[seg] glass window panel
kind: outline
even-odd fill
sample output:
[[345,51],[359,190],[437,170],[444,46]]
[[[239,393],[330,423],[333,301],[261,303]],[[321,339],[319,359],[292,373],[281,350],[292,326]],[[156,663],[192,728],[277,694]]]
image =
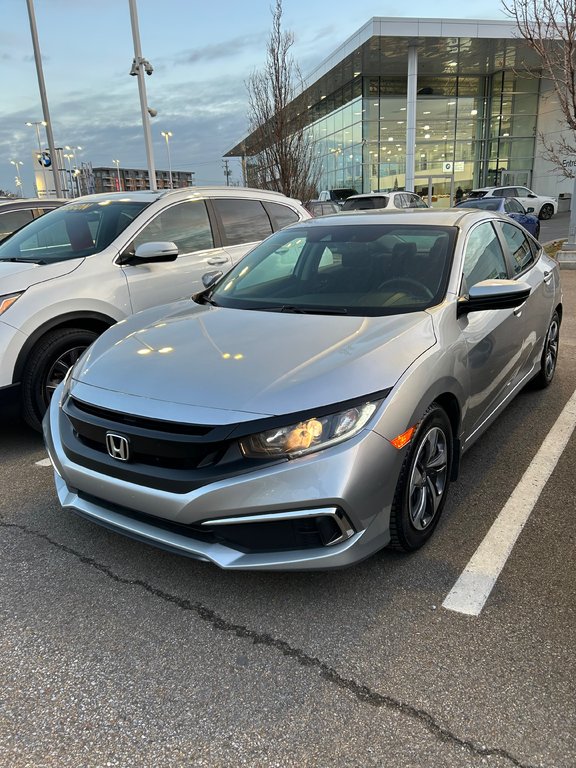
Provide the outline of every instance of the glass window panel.
[[502,248],[493,227],[489,222],[478,226],[470,234],[465,247],[464,266],[463,274],[468,287],[486,279],[504,279],[508,277],[506,263]]
[[213,203],[222,220],[226,244],[231,245],[253,242],[264,239],[272,233],[272,227],[268,216],[261,203],[256,200],[214,199]]
[[210,249],[214,247],[212,232],[204,201],[187,201],[175,205],[164,211],[154,218],[136,237],[133,242],[134,248],[143,243],[157,241],[175,242],[180,254],[200,250]]
[[532,264],[534,259],[529,239],[524,233],[521,228],[507,223],[500,224],[505,239],[512,256],[514,275],[519,274]]

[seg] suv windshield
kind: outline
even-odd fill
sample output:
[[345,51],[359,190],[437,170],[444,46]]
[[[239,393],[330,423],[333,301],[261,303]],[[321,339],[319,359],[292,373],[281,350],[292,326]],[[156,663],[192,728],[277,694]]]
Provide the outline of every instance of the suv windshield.
[[149,203],[121,200],[116,201],[103,200],[96,202],[84,202],[71,203],[50,212],[30,223],[0,244],[0,261],[19,261],[41,263],[45,264],[89,256],[106,248],[136,217]]
[[439,303],[444,297],[456,234],[456,228],[413,224],[352,225],[295,227],[276,233],[254,249],[235,267],[222,278],[211,292],[199,295],[198,301],[206,300],[219,306],[266,311],[374,316],[418,311]]
[[352,188],[340,188],[338,189],[333,189],[331,192],[332,199],[339,200],[337,201],[342,201],[353,195],[358,194],[356,190]]

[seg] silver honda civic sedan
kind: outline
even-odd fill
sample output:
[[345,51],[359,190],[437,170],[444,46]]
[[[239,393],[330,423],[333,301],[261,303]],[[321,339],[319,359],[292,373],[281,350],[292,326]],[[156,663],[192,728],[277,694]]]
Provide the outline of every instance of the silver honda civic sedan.
[[552,380],[557,362],[562,303],[558,265],[525,230],[507,217],[476,209],[408,210],[395,212],[353,212],[299,222],[267,238],[226,274],[205,275],[205,289],[190,299],[141,312],[111,327],[86,351],[56,391],[44,421],[45,440],[54,466],[57,492],[62,507],[128,536],[226,568],[284,570],[323,569],[352,565],[386,546],[409,552],[425,544],[438,524],[451,482],[457,478],[461,457],[529,381],[546,388]]

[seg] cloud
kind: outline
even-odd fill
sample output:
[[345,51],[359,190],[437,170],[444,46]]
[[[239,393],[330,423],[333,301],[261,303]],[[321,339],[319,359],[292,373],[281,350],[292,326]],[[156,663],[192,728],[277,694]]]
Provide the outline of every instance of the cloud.
[[187,65],[200,63],[204,61],[214,61],[227,59],[244,55],[246,53],[252,53],[256,47],[265,47],[268,35],[267,33],[261,33],[259,34],[248,34],[214,44],[182,52],[175,57],[174,63],[178,65]]

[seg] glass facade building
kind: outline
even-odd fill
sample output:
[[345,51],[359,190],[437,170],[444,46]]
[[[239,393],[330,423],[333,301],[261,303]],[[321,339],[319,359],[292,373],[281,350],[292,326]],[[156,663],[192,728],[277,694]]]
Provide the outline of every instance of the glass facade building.
[[[458,186],[465,192],[475,187],[502,184],[532,185],[537,146],[538,118],[542,79],[539,64],[510,21],[459,21],[373,18],[316,69],[293,105],[300,111],[305,110],[320,174],[320,189],[347,187],[363,192],[409,188],[440,206],[449,206]],[[226,154],[244,157],[248,185],[250,181],[251,158],[257,158],[258,150],[249,136]]]

